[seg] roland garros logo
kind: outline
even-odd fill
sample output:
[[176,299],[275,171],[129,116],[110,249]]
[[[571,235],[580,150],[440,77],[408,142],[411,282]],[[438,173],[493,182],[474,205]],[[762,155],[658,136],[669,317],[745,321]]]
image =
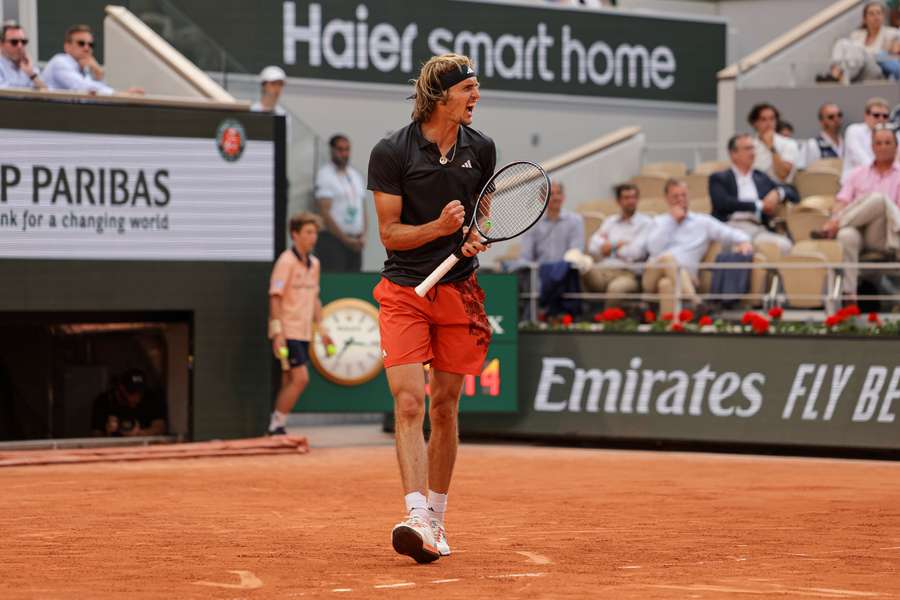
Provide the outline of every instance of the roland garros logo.
[[216,133],[216,141],[219,152],[223,159],[229,162],[237,161],[241,156],[244,150],[246,142],[246,136],[245,131],[241,123],[233,119],[225,119],[219,126]]

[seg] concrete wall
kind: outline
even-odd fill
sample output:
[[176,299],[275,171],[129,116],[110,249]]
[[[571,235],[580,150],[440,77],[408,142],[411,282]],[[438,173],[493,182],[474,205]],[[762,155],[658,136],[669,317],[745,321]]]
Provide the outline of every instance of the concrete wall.
[[[476,112],[474,125],[492,137],[498,145],[498,164],[524,159],[544,161],[624,126],[639,125],[648,142],[715,142],[716,114],[714,106],[698,107],[642,102],[605,102],[589,99],[574,99],[499,93],[484,89]],[[282,103],[302,119],[320,136],[326,139],[336,131],[349,135],[353,145],[351,164],[362,173],[366,173],[369,154],[375,143],[391,131],[409,123],[411,103],[403,99],[410,93],[406,87],[294,79],[287,83]],[[369,210],[369,235],[364,257],[364,270],[379,270],[385,257],[377,235],[375,215]],[[255,99],[259,87],[254,77],[230,76],[227,90],[239,99]],[[635,169],[603,164],[597,166],[603,177],[613,181],[625,180],[635,173]],[[602,189],[591,195],[591,199],[608,195],[609,189]],[[685,160],[690,160],[694,153],[685,150]]]

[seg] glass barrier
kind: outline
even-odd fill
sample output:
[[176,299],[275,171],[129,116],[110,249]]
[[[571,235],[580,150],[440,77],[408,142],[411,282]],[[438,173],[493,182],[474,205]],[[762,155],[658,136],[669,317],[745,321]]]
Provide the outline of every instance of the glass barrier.
[[[224,48],[168,0],[127,0],[121,3],[164,39],[235,97],[240,100],[255,101],[259,98],[259,84],[256,75],[238,61]],[[298,115],[286,108],[287,116],[287,174],[289,185],[287,214],[313,207],[313,190],[316,169],[328,158],[327,143]]]

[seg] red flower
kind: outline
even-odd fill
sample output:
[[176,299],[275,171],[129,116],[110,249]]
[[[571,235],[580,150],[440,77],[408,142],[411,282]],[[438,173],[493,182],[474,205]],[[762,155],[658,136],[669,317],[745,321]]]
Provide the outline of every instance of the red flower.
[[614,308],[609,308],[603,311],[602,318],[607,321],[617,321],[625,318],[626,314],[622,309],[617,307],[612,307]]
[[840,311],[849,316],[858,316],[862,313],[857,305],[850,305],[844,308]]
[[653,311],[649,310],[646,310],[643,314],[643,318],[646,323],[654,323],[656,320],[656,315]]
[[571,314],[564,314],[561,319],[562,324],[567,326],[572,324],[574,320]]
[[881,323],[879,316],[876,312],[870,312],[868,315],[868,322],[876,325],[880,327]]
[[763,317],[759,316],[751,323],[753,331],[757,334],[761,335],[767,332],[769,328],[769,321]]
[[741,321],[741,325],[749,325],[753,322],[754,318],[759,317],[753,311],[748,311],[743,314]]
[[699,318],[698,324],[701,326],[706,326],[711,325],[715,322],[713,320],[709,315],[705,315]]
[[604,318],[602,313],[598,312],[593,317],[593,321],[597,323],[603,322]]
[[680,322],[688,323],[692,321],[694,317],[694,312],[688,309],[684,309],[679,312],[678,318]]
[[666,312],[662,314],[661,319],[661,320],[666,321],[672,321],[674,317],[673,313],[671,312]]
[[783,308],[776,306],[768,310],[768,315],[773,319],[780,319],[784,312]]
[[825,325],[830,328],[840,323],[843,320],[836,313],[835,315],[831,315],[827,317],[825,321]]
[[678,322],[673,322],[670,327],[670,330],[674,332],[683,332],[685,329],[682,323]]

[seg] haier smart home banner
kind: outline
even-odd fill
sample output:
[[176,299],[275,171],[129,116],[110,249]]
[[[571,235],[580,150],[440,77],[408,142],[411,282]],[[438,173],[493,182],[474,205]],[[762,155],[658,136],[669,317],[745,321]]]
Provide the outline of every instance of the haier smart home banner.
[[[726,65],[726,27],[723,20],[671,18],[623,12],[450,0],[429,0],[410,3],[393,0],[302,0],[247,2],[243,0],[194,0],[177,5],[181,14],[167,16],[153,10],[144,15],[136,5],[133,10],[189,57],[204,58],[211,45],[197,41],[196,29],[185,16],[253,74],[270,64],[281,64],[290,76],[345,81],[405,84],[418,73],[421,63],[431,56],[452,51],[473,57],[484,89],[523,92],[713,104],[716,100],[716,73]],[[61,39],[65,23],[80,22],[89,12],[81,2],[73,9],[62,2],[40,2],[41,57],[55,50],[42,41]],[[101,15],[103,2],[87,0]],[[220,70],[213,59],[205,68]]]
[[275,153],[272,118],[236,112],[5,101],[0,114],[0,258],[34,258],[112,260],[209,260],[272,261],[274,251]]

